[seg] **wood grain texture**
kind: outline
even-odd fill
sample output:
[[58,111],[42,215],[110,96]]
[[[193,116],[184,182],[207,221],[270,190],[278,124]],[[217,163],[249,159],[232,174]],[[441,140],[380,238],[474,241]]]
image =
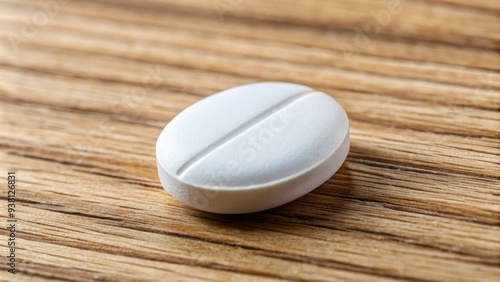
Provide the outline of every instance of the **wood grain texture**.
[[[0,122],[1,174],[17,171],[18,262],[16,275],[9,274],[3,261],[0,267],[0,281],[445,281],[500,281],[500,58],[498,52],[500,32],[499,1],[431,0],[396,1],[258,0],[218,0],[74,1],[60,0],[34,1],[0,0]],[[157,136],[166,123],[186,107],[208,95],[233,86],[259,81],[286,81],[304,84],[331,94],[347,110],[350,119],[352,147],[348,159],[339,172],[319,188],[292,203],[260,213],[241,215],[216,215],[193,210],[169,196],[160,185],[157,175],[154,149]],[[375,14],[391,14],[389,22],[376,30]],[[1,219],[6,222],[6,188],[1,188]],[[6,236],[2,231],[1,256],[7,255]],[[398,2],[401,8],[393,14],[388,8]]]

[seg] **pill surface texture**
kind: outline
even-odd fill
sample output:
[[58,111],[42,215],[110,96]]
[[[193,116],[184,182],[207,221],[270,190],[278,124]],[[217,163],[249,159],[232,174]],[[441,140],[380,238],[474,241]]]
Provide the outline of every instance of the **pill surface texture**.
[[229,214],[255,212],[278,206],[296,199],[311,191],[329,179],[340,167],[347,157],[350,145],[348,117],[342,107],[332,98],[326,94],[301,85],[277,82],[264,82],[235,87],[212,95],[188,107],[174,118],[164,129],[159,136],[156,147],[157,164],[161,183],[170,194],[186,204],[198,209],[211,212]]

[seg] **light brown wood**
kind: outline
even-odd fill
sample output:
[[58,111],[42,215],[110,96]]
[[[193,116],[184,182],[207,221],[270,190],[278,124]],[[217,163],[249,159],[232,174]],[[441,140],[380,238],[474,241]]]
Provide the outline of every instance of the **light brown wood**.
[[[7,171],[15,171],[17,176],[17,274],[7,273],[8,267],[2,260],[0,281],[451,281],[500,281],[500,74],[498,1],[427,0],[327,1],[242,0],[48,1],[0,0],[0,123],[1,173],[7,187]],[[216,215],[193,210],[169,196],[158,181],[155,159],[155,141],[165,124],[186,107],[211,94],[233,86],[260,81],[285,81],[305,84],[330,94],[344,106],[350,118],[352,146],[348,159],[338,173],[313,192],[289,204],[268,211],[244,215]],[[376,13],[391,13],[390,21],[375,34]],[[2,189],[0,218],[7,224],[7,188]],[[0,256],[8,256],[7,233],[1,232]],[[402,5],[396,13],[389,10],[394,3]],[[357,29],[366,31],[363,43]]]

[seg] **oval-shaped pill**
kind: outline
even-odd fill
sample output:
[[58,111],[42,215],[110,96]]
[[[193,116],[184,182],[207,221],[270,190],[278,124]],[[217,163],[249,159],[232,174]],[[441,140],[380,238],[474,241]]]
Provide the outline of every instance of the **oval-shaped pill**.
[[159,136],[156,147],[157,163],[160,181],[165,189],[177,199],[195,208],[209,212],[229,214],[255,212],[278,206],[298,198],[316,188],[330,178],[340,167],[347,157],[350,145],[348,117],[342,107],[332,98],[326,94],[301,85],[277,82],[266,82],[240,86],[217,93],[199,101],[178,114],[164,129]]

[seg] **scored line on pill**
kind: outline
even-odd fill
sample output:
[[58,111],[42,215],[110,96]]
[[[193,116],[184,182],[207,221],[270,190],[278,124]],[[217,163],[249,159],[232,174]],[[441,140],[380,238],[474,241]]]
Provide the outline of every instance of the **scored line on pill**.
[[317,92],[316,90],[310,89],[298,93],[276,104],[252,118],[242,124],[223,136],[212,143],[188,160],[178,169],[176,173],[179,177],[191,167],[195,164],[214,151],[218,148],[222,146],[253,127],[279,111],[282,110],[290,105],[307,96]]

